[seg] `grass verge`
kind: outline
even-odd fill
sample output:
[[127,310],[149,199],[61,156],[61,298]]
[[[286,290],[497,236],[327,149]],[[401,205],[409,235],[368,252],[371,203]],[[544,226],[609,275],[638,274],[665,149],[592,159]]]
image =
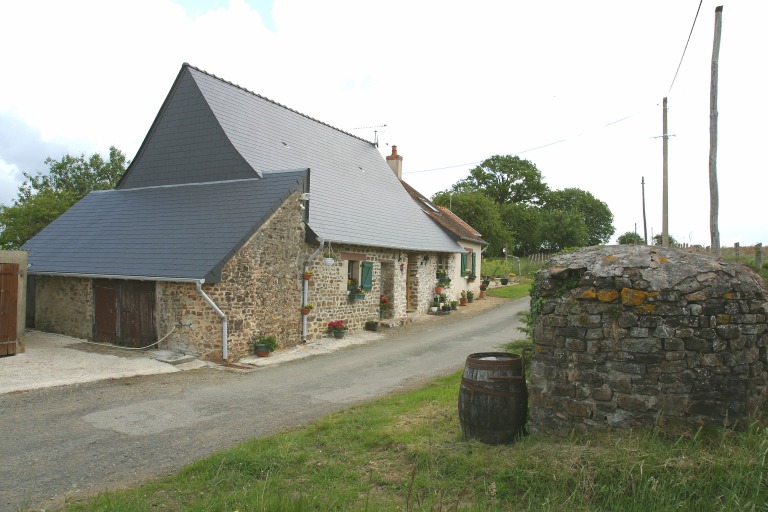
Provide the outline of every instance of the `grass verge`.
[[538,435],[527,437],[511,445],[494,447],[462,439],[456,409],[460,372],[415,391],[395,395],[338,413],[308,426],[263,439],[250,441],[192,464],[179,473],[127,491],[112,492],[66,505],[66,510],[125,512],[156,510],[216,511],[466,510],[521,510],[534,511],[577,510],[638,511],[661,510],[765,510],[768,506],[768,428],[760,421],[737,433],[722,429],[703,430],[689,435],[674,435],[653,429],[553,438]]

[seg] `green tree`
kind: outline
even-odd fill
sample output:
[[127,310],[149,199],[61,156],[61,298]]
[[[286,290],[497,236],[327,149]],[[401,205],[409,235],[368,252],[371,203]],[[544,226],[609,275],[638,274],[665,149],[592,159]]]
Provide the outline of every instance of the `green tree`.
[[514,240],[514,254],[523,255],[535,254],[541,250],[542,244],[543,215],[539,208],[533,206],[517,203],[519,204],[506,204],[501,206],[501,218],[505,228],[513,234]]
[[469,177],[456,183],[451,189],[455,192],[481,192],[492,199],[498,204],[520,203],[528,205],[539,205],[548,192],[548,186],[543,182],[541,173],[533,163],[515,156],[508,155],[504,156],[494,155],[471,170]]
[[551,251],[558,252],[571,247],[582,247],[587,245],[588,237],[588,231],[587,226],[581,214],[573,210],[567,211],[552,209],[543,211],[543,239],[542,248]]
[[[658,234],[653,236],[653,245],[657,246],[661,246],[662,244],[662,234]],[[668,235],[668,240],[670,248],[671,247],[675,247],[679,245],[679,243],[672,235]]]
[[87,159],[83,153],[79,156],[66,155],[59,160],[48,157],[44,163],[49,166],[49,173],[45,174],[39,172],[35,175],[23,172],[26,179],[19,188],[14,204],[10,206],[0,205],[0,248],[9,249],[18,248],[90,192],[94,190],[113,189],[125,171],[128,162],[124,154],[114,147],[110,147],[109,160],[105,161],[99,154],[93,154]]
[[597,245],[608,243],[615,231],[613,224],[613,214],[605,203],[594,197],[591,193],[575,188],[565,188],[567,189],[553,191],[546,197],[544,209],[551,209],[565,211],[575,211],[581,215],[586,225],[587,231],[586,245]]
[[643,237],[636,232],[628,231],[618,237],[617,242],[621,245],[643,245],[644,241]]
[[502,222],[498,205],[491,199],[478,192],[449,194],[449,192],[441,192],[432,197],[432,201],[439,206],[449,207],[454,213],[480,233],[483,239],[489,243],[486,253],[490,255],[501,255],[503,247],[512,247],[514,240],[511,232],[507,230]]

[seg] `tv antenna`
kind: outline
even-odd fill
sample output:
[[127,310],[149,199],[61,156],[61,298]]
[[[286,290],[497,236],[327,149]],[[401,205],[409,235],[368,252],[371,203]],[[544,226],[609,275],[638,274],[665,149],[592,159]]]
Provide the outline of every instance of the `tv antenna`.
[[378,125],[362,127],[353,128],[353,130],[368,130],[373,129],[374,131],[374,146],[378,148],[379,146],[378,135],[379,129],[388,127],[387,126],[387,124],[381,124],[383,125]]

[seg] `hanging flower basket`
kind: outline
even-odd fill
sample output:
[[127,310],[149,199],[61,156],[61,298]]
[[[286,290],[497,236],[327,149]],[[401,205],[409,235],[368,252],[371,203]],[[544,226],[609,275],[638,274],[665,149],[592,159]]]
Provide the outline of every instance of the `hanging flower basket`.
[[314,273],[309,272],[303,274],[303,280],[308,281],[312,278],[313,274]]

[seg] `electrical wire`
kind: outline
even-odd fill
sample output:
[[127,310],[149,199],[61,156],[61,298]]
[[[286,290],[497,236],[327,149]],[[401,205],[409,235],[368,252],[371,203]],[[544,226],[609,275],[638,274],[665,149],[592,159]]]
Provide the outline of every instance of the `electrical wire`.
[[683,61],[688,46],[699,14],[703,1],[704,0],[700,0],[700,2],[689,33],[688,39],[686,43],[677,69],[674,76],[671,84],[668,91],[667,96],[670,93],[677,77]]
[[[576,135],[564,138],[520,151],[508,153],[512,155],[519,155],[565,142],[582,136],[587,132],[583,132]],[[434,168],[412,171],[406,171],[402,174],[411,174],[436,171],[480,164],[485,160],[464,163],[436,168]],[[640,112],[635,112],[635,113],[628,115],[603,125],[601,128],[609,127],[622,122],[633,117]]]

